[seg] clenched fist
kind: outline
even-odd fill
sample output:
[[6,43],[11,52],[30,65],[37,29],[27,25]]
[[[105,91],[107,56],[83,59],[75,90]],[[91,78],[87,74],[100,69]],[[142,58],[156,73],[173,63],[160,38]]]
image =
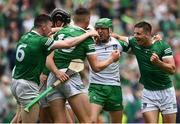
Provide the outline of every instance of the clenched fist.
[[113,62],[115,62],[119,60],[120,54],[119,50],[114,50],[111,54],[111,56],[113,60]]
[[156,64],[160,61],[159,57],[156,53],[152,53],[152,55],[150,59],[151,62],[155,64]]

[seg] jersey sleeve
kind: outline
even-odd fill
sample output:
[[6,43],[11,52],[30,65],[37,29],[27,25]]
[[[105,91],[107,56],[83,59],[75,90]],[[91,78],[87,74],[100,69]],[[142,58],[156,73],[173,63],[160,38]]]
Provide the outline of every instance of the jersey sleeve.
[[87,55],[94,54],[95,54],[95,43],[93,39],[92,38],[88,38],[88,40],[87,38],[85,42],[84,40],[85,45],[83,46],[85,46],[85,50]]
[[46,52],[50,53],[52,51],[51,48],[54,42],[53,38],[45,37],[43,37],[41,41],[43,48]]
[[170,46],[171,45],[168,45],[165,41],[161,41],[163,47],[161,48],[163,48],[163,52],[162,57],[163,58],[170,56],[174,55],[173,54],[172,50]]
[[127,52],[129,50],[128,43],[127,43],[124,41],[118,40],[119,44],[122,46],[122,50],[123,52]]
[[131,46],[134,41],[135,43],[135,38],[133,36],[129,36],[131,37],[128,37],[128,45]]

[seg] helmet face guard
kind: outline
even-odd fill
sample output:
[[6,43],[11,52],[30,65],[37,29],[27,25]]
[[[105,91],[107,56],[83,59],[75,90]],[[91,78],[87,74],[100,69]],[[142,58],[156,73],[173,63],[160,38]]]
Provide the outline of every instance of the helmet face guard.
[[70,23],[71,19],[71,15],[64,10],[57,8],[53,10],[51,14],[51,16],[53,23],[57,23],[55,22],[59,21],[63,22],[67,24]]

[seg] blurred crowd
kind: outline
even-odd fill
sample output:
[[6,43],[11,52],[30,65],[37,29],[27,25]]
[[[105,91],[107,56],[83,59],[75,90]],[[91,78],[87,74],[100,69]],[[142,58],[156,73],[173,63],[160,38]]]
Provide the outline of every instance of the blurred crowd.
[[[91,15],[90,23],[93,27],[97,19],[104,17],[112,18],[114,27],[113,31],[121,35],[130,36],[133,34],[133,27],[136,22],[144,20],[150,22],[153,27],[153,35],[158,33],[162,36],[164,40],[170,44],[173,50],[177,69],[176,74],[171,76],[176,89],[177,98],[179,110],[180,112],[180,0],[0,0],[0,122],[9,122],[14,115],[16,107],[16,102],[13,98],[10,91],[11,76],[12,70],[15,64],[15,50],[17,42],[21,35],[25,33],[30,30],[33,26],[34,17],[40,13],[49,13],[55,8],[62,8],[73,14],[73,12],[77,7],[82,6],[90,9]],[[134,56],[123,53],[120,59],[121,66],[120,70],[124,101],[125,108],[124,111],[124,122],[142,122],[142,116],[140,112],[140,91],[141,87],[138,83],[139,75],[138,65]],[[88,84],[88,79],[86,79],[88,76],[87,71],[84,71],[85,75],[86,75],[83,80]],[[104,122],[108,122],[108,120],[103,113]],[[180,115],[177,115],[177,122],[180,122]]]

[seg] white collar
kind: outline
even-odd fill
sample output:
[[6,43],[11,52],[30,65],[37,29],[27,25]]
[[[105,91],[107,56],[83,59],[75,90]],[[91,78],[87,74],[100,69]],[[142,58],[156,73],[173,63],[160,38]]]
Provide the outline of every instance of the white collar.
[[34,30],[30,31],[36,34],[42,36],[36,31]]

